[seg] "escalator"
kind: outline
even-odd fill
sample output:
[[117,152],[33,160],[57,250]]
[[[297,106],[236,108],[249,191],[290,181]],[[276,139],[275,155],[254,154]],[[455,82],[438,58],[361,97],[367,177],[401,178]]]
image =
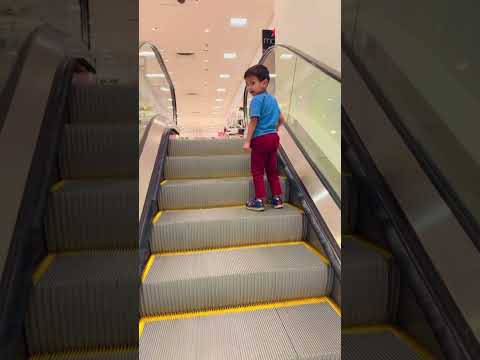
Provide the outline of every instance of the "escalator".
[[[145,205],[142,209],[141,226],[145,229],[141,237],[142,268],[140,337],[139,342],[141,359],[341,359],[341,313],[338,304],[340,297],[340,274],[339,247],[334,235],[324,236],[322,232],[329,233],[329,227],[321,222],[316,205],[292,162],[292,154],[301,150],[286,132],[279,165],[285,206],[282,210],[269,207],[259,213],[246,210],[245,204],[254,194],[250,170],[250,155],[242,152],[242,139],[187,139],[173,134],[168,126],[153,122],[149,130],[141,157],[147,159],[150,139],[163,139],[159,149],[151,159],[152,176],[145,194]],[[309,163],[302,169],[319,181]],[[339,207],[331,200],[340,224]]]
[[[7,90],[14,94],[2,127],[2,141],[13,138],[18,104],[29,104],[31,110],[44,98],[48,98],[45,107],[38,107],[40,116],[29,118],[29,125],[38,121],[39,135],[32,138],[32,158],[23,159],[15,155],[10,160],[12,170],[4,180],[22,182],[14,170],[31,163],[21,201],[21,208],[18,214],[2,274],[1,329],[1,351],[3,359],[136,359],[138,355],[138,250],[135,211],[138,200],[137,155],[128,151],[137,147],[137,87],[128,85],[100,86],[94,83],[82,84],[74,74],[78,63],[93,71],[87,61],[71,57],[63,45],[63,34],[43,25],[31,34],[19,57],[18,74],[12,74]],[[25,86],[25,74],[33,72],[38,61],[44,66],[33,95],[21,91],[30,88]],[[10,148],[12,154],[21,154],[20,148],[28,149],[29,133],[24,124],[15,138],[23,140],[19,143],[5,142]]]
[[[355,347],[369,358],[393,356],[402,358],[392,345],[388,353],[385,347],[385,334],[408,333],[408,342],[423,358],[472,360],[480,358],[480,339],[479,312],[480,294],[477,277],[480,272],[478,192],[479,171],[476,141],[472,136],[477,125],[468,121],[467,108],[477,112],[478,86],[471,81],[475,77],[465,72],[460,76],[458,67],[444,65],[450,62],[452,47],[456,55],[467,56],[472,49],[465,40],[475,30],[468,26],[457,26],[466,22],[468,6],[453,14],[448,7],[423,4],[416,7],[416,14],[429,13],[437,26],[435,32],[419,17],[406,16],[409,8],[400,3],[397,7],[365,6],[351,2],[343,8],[345,23],[342,36],[342,74],[345,85],[342,94],[342,157],[344,173],[342,177],[343,265],[343,321],[342,349],[352,348],[350,334],[361,333],[366,339],[361,347]],[[371,338],[380,331],[383,335],[382,346]],[[366,247],[377,253],[376,257],[364,255]],[[361,265],[369,273],[364,278],[358,270]],[[370,294],[378,294],[381,288],[384,296],[370,298]],[[441,44],[434,41],[444,31]],[[347,299],[352,299],[352,303],[347,310]]]

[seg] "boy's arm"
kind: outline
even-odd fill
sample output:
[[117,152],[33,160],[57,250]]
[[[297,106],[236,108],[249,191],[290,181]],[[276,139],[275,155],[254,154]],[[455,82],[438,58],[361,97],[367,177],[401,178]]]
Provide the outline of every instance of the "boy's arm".
[[284,117],[283,113],[280,113],[279,120],[277,124],[277,132],[279,128],[279,127],[285,123],[286,122]]
[[244,142],[243,149],[247,151],[248,150],[250,149],[250,143],[254,132],[258,122],[258,117],[252,117],[250,120],[250,121],[247,128],[247,133]]

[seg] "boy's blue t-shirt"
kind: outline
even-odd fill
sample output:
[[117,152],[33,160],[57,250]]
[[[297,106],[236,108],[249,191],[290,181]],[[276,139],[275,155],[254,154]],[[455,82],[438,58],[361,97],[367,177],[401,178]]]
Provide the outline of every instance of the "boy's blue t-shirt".
[[258,117],[258,121],[252,139],[259,136],[277,132],[277,128],[276,127],[279,119],[280,113],[280,109],[278,104],[275,98],[271,94],[264,92],[253,97],[250,106],[250,118],[254,117]]

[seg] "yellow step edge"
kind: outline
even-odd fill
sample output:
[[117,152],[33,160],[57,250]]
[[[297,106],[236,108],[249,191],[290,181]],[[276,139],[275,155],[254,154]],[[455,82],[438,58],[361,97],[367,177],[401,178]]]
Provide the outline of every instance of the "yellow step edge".
[[65,184],[65,180],[61,180],[59,181],[53,185],[51,186],[50,190],[51,192],[55,192],[61,189]]
[[[245,205],[221,205],[219,206],[215,206],[204,208],[195,208],[173,209],[163,209],[162,212],[180,212],[185,211],[204,210],[221,209],[230,208],[234,209],[235,208],[243,208],[247,209]],[[292,208],[296,209],[303,214],[304,210],[297,206],[286,202],[283,206],[288,206]],[[274,209],[267,206],[266,208],[270,210],[281,211],[281,209]]]
[[152,224],[155,224],[159,219],[162,216],[163,212],[164,211],[160,211],[153,217],[152,222]]
[[36,285],[42,276],[43,276],[50,266],[55,258],[56,254],[49,254],[44,258],[36,268],[33,273],[32,278],[33,284]]
[[378,245],[371,242],[360,236],[356,235],[343,235],[344,238],[349,238],[355,241],[357,241],[361,243],[370,248],[384,257],[388,259],[390,259],[393,255],[386,249]]
[[315,248],[311,245],[303,241],[291,241],[289,242],[281,242],[258,244],[246,245],[242,245],[229,247],[213,248],[209,249],[187,250],[177,251],[173,252],[157,253],[152,253],[142,273],[142,283],[146,279],[156,257],[183,256],[216,252],[230,251],[246,249],[271,248],[274,247],[291,246],[302,245],[312,252],[321,259],[321,261],[327,265],[330,265],[328,258],[321,253]]
[[367,334],[379,332],[391,332],[395,336],[404,342],[413,350],[424,360],[435,360],[435,357],[421,345],[414,340],[414,339],[398,328],[389,324],[377,324],[379,325],[361,326],[357,326],[342,328],[342,334]]
[[30,356],[28,360],[41,360],[46,359],[50,360],[63,357],[70,356],[91,356],[108,353],[113,353],[117,354],[122,353],[126,353],[140,350],[136,347],[124,346],[126,347],[122,347],[108,348],[107,347],[88,349],[79,349],[55,353],[35,354]]
[[197,311],[191,312],[145,317],[141,318],[139,324],[139,336],[142,335],[145,325],[151,322],[185,319],[199,317],[215,316],[233,313],[251,312],[255,311],[264,310],[276,309],[297,306],[312,304],[325,303],[329,304],[336,313],[340,316],[337,305],[328,297],[324,296],[325,297],[318,297],[284,301],[267,303],[252,305],[248,305],[225,308],[211,310]]
[[163,180],[160,184],[162,186],[166,183],[167,183],[168,180],[167,179]]

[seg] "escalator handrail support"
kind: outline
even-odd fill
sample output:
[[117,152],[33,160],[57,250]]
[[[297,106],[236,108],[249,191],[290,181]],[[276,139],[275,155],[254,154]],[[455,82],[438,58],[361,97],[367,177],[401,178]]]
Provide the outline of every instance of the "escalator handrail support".
[[154,54],[169,85],[172,102],[173,112],[173,120],[175,125],[179,124],[178,123],[177,116],[177,106],[175,88],[172,81],[169,73],[162,56],[160,52],[156,46],[152,43],[148,41],[140,42],[139,50],[145,46],[149,46],[154,53]]

